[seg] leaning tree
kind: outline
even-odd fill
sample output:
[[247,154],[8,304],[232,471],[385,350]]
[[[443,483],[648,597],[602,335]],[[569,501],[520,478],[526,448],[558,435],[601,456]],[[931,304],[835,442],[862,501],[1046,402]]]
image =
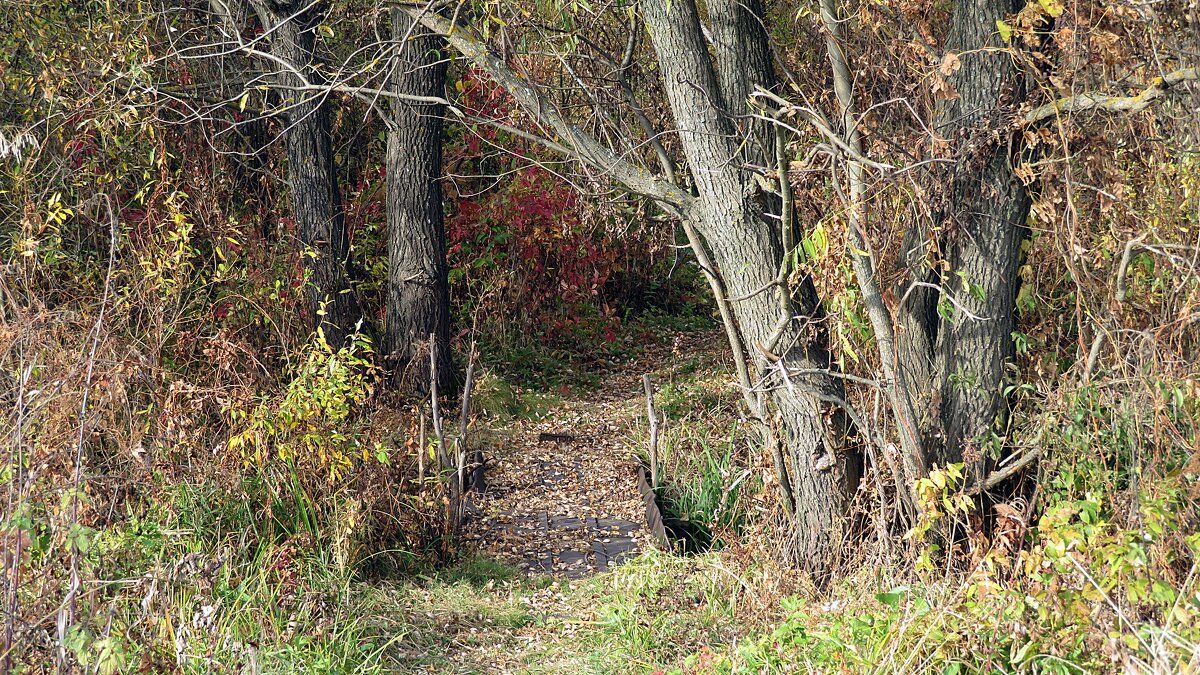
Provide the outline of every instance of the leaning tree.
[[[730,342],[744,403],[762,429],[789,524],[790,558],[815,570],[825,565],[841,538],[866,451],[874,461],[893,465],[898,494],[911,516],[918,507],[908,488],[937,465],[966,463],[976,492],[993,487],[1027,457],[989,474],[1005,451],[1021,248],[1030,209],[1030,130],[1058,113],[1084,109],[1141,110],[1175,82],[1195,80],[1195,69],[1173,71],[1136,97],[1073,96],[1035,108],[1030,102],[1031,50],[1013,40],[1014,23],[1034,40],[1062,9],[1054,2],[1022,7],[1010,0],[970,0],[927,10],[927,32],[892,19],[884,43],[905,29],[935,68],[936,101],[906,105],[908,113],[880,115],[880,93],[914,88],[903,76],[867,84],[855,69],[873,66],[856,50],[868,30],[836,0],[819,0],[801,49],[808,78],[800,82],[768,28],[780,26],[760,0],[649,0],[598,7],[559,3],[530,7],[388,1],[389,45],[354,68],[319,81],[310,56],[290,50],[287,27],[305,17],[304,11],[272,17],[258,0],[285,91],[340,92],[361,98],[388,119],[389,305],[385,348],[417,383],[428,379],[418,354],[431,333],[440,349],[447,337],[444,247],[439,193],[441,114],[497,127],[563,155],[583,169],[585,183],[611,182],[658,205],[664,215],[677,219],[712,289]],[[803,259],[804,224],[794,191],[796,148],[808,145],[828,158],[824,210],[843,223],[849,269],[869,324],[879,376],[867,378],[841,371],[831,354],[829,325],[813,266]],[[443,91],[450,50],[510,94],[528,120],[522,128],[455,108]],[[913,198],[927,208],[904,222],[899,253],[874,237],[878,185],[902,180],[915,183]],[[890,432],[855,409],[846,383],[876,390],[892,416]],[[874,158],[893,131],[911,145]],[[390,99],[388,115],[374,104]],[[509,21],[491,20],[507,8]],[[882,4],[868,12],[893,11]]]
[[[790,203],[762,180],[756,166],[777,161],[774,128],[748,116],[751,91],[775,84],[770,50],[758,3],[728,2],[714,31],[716,46],[710,51],[696,2],[649,0],[640,7],[662,77],[661,83],[687,172],[676,172],[666,152],[658,152],[662,173],[656,175],[633,154],[608,146],[576,125],[536,81],[517,72],[473,27],[454,23],[424,5],[408,7],[411,16],[446,39],[452,48],[502,86],[534,121],[553,135],[545,144],[581,162],[634,193],[653,199],[668,213],[678,217],[711,284],[732,345],[741,386],[751,412],[762,421],[774,455],[783,503],[791,516],[794,559],[816,570],[835,546],[861,466],[856,445],[846,439],[850,426],[843,418],[844,386],[832,366],[818,298],[809,278],[794,280],[785,254],[794,241]],[[628,97],[651,142],[660,135]]]

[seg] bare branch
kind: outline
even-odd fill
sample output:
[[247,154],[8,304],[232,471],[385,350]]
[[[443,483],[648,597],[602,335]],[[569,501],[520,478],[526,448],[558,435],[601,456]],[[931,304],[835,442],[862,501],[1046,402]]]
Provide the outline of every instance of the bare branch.
[[[853,154],[853,159],[847,162],[849,197],[843,195],[835,172],[833,184],[846,201],[847,210],[846,219],[852,247],[850,258],[876,339],[882,368],[889,383],[883,390],[892,405],[900,434],[906,478],[909,483],[925,474],[926,462],[921,441],[917,432],[917,417],[909,393],[900,382],[894,320],[883,299],[876,270],[877,259],[870,253],[871,249],[864,225],[866,218],[864,200],[866,186],[863,178],[864,148],[858,125],[853,73],[841,37],[839,0],[821,0],[820,7],[822,21],[826,30],[826,49],[834,82],[835,95],[838,101],[845,144]],[[916,504],[916,499],[905,489],[900,495],[911,504]]]
[[[757,89],[752,93],[753,97],[766,99],[780,106],[779,112],[794,112],[799,114],[815,128],[823,136],[854,160],[881,171],[892,171],[897,168],[891,165],[871,160],[852,148],[841,136],[832,130],[823,115],[811,108],[793,104],[774,94],[761,89]],[[798,135],[803,135],[800,130],[781,121],[778,116],[774,117],[768,117],[752,113],[750,116],[782,127]]]
[[1091,93],[1082,94],[1061,99],[1033,109],[1025,115],[1024,121],[1031,124],[1039,122],[1059,114],[1096,110],[1111,112],[1136,112],[1146,109],[1152,102],[1166,94],[1173,86],[1184,82],[1200,80],[1200,68],[1186,68],[1171,72],[1162,77],[1155,78],[1150,85],[1134,96],[1122,97]]
[[992,472],[978,484],[967,491],[967,495],[976,495],[990,490],[1001,484],[1005,480],[1019,472],[1042,455],[1043,448],[1039,446],[1031,449],[1009,464]]
[[920,281],[912,281],[905,293],[900,300],[899,307],[904,307],[912,292],[917,288],[927,288],[936,291],[952,303],[953,306],[971,320],[978,321],[989,321],[993,319],[978,315],[970,311],[958,300],[954,296],[941,286],[936,284]]
[[546,99],[529,83],[516,73],[477,36],[469,28],[457,25],[439,15],[408,5],[410,14],[428,28],[445,36],[450,45],[474,65],[486,72],[511,95],[526,113],[553,129],[562,139],[560,146],[571,150],[570,156],[608,174],[631,191],[684,210],[692,199],[688,193],[672,183],[653,176],[647,169],[618,156],[612,151],[568,121],[555,105]]

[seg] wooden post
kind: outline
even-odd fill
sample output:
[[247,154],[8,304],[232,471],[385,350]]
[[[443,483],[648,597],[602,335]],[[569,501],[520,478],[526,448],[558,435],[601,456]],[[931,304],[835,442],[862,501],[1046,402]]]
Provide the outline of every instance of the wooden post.
[[650,432],[649,451],[649,457],[651,476],[651,489],[656,490],[659,484],[658,477],[659,470],[658,461],[658,446],[659,424],[654,405],[654,389],[649,374],[644,374],[642,378],[646,397]]

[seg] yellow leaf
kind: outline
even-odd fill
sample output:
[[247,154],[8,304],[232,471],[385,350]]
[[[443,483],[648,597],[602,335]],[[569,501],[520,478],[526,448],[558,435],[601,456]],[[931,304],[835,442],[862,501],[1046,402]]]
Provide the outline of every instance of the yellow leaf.
[[1046,13],[1052,17],[1056,18],[1063,14],[1065,10],[1065,8],[1060,0],[1039,0],[1039,3]]

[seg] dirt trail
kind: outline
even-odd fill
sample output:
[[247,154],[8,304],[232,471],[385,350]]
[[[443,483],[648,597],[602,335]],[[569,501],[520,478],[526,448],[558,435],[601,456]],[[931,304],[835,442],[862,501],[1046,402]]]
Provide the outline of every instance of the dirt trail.
[[691,348],[680,341],[708,342],[713,335],[698,334],[677,337],[675,344],[652,346],[640,357],[605,376],[603,386],[563,402],[542,421],[518,423],[506,430],[505,444],[493,448],[485,495],[474,499],[479,514],[467,524],[464,535],[479,551],[529,571],[574,579],[601,572],[653,544],[645,521],[645,508],[638,491],[637,472],[641,469],[630,440],[634,428],[645,425],[645,401],[640,378],[643,373],[662,368],[672,357]]
[[605,386],[610,391],[588,400],[567,400],[542,421],[518,424],[506,431],[504,444],[493,448],[485,495],[474,500],[480,514],[467,524],[464,536],[482,552],[533,573],[578,578],[602,571],[641,550],[646,543],[643,505],[637,489],[638,462],[629,443],[630,430],[635,421],[636,392],[614,381]]

